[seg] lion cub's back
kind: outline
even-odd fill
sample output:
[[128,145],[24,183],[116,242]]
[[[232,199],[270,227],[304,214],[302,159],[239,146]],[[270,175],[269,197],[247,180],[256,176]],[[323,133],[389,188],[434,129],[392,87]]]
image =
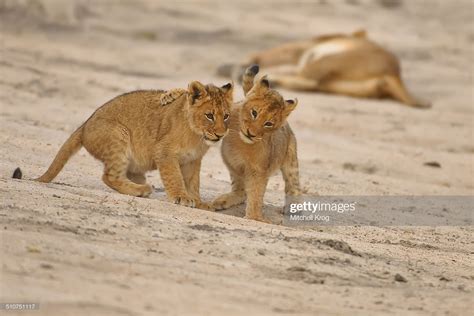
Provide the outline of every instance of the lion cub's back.
[[107,102],[96,110],[87,121],[83,124],[83,143],[87,148],[86,144],[100,136],[100,134],[109,133],[115,127],[122,129],[127,134],[141,135],[145,136],[151,132],[150,129],[154,122],[157,127],[156,118],[159,117],[165,118],[165,114],[166,110],[161,106],[160,99],[160,95],[164,92],[159,90],[139,90],[120,95]]
[[123,122],[136,119],[145,115],[144,111],[156,110],[160,110],[160,95],[165,92],[161,90],[137,90],[120,95],[107,102],[94,112],[90,119],[104,119],[113,120],[117,119]]

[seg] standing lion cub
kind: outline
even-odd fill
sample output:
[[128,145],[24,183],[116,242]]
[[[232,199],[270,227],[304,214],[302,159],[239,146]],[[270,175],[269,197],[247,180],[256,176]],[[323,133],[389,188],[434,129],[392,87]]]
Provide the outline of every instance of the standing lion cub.
[[[197,81],[190,83],[186,93],[181,93],[181,89],[177,89],[179,96],[170,102],[165,98],[173,98],[173,93],[162,91],[135,91],[118,96],[97,109],[87,121],[74,132],[61,148],[48,170],[37,180],[41,182],[49,182],[55,178],[71,156],[84,146],[89,153],[104,164],[103,182],[111,188],[121,193],[136,196],[147,197],[152,191],[152,187],[146,183],[145,172],[158,169],[168,198],[175,203],[193,207],[207,207],[200,201],[199,190],[199,178],[201,161],[210,144],[217,143],[227,133],[229,116],[233,99],[233,86],[229,83],[219,88],[210,84],[206,86]],[[21,177],[21,171],[15,171],[16,177]]]
[[278,170],[281,170],[285,183],[285,192],[287,199],[300,194],[300,187],[296,143],[296,139],[286,119],[295,108],[298,100],[285,100],[276,90],[270,89],[268,80],[264,77],[253,82],[258,70],[258,66],[252,66],[245,71],[243,82],[245,99],[240,105],[234,109],[230,120],[229,135],[224,138],[222,145],[222,157],[230,173],[232,184],[232,192],[222,195],[213,201],[211,207],[218,210],[223,209],[246,202],[245,218],[267,222],[262,213],[263,199],[269,177]]

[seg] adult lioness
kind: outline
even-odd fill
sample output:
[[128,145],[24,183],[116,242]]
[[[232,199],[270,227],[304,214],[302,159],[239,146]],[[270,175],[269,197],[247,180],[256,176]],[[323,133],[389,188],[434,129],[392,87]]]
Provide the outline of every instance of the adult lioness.
[[[199,175],[202,158],[211,144],[218,142],[227,133],[229,116],[233,99],[233,86],[229,83],[219,88],[212,85],[204,85],[197,81],[189,84],[187,93],[182,93],[169,104],[163,105],[163,97],[169,98],[170,93],[155,90],[130,92],[116,97],[95,111],[89,119],[73,133],[60,149],[49,169],[37,180],[41,182],[49,182],[56,177],[71,156],[84,146],[91,155],[104,163],[104,173],[102,179],[105,184],[121,193],[136,196],[147,197],[152,191],[151,185],[146,184],[145,172],[158,169],[168,197],[172,201],[181,205],[204,207],[199,196]],[[21,172],[16,171],[13,177],[21,177]]]
[[[324,35],[308,40],[289,43],[256,53],[248,58],[238,69],[239,77],[243,68],[251,64],[258,64],[267,75],[272,83],[289,89],[321,92],[369,98],[392,98],[410,106],[422,108],[430,107],[430,103],[417,99],[409,93],[402,82],[400,65],[396,56],[368,38],[365,31],[358,31],[348,35],[340,34]],[[231,68],[227,66],[220,69],[221,74],[229,74]]]

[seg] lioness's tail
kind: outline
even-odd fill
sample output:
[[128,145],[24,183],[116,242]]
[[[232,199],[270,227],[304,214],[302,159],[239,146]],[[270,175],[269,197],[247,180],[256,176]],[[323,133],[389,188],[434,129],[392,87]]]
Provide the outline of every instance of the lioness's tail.
[[254,84],[254,79],[257,74],[258,74],[259,70],[259,66],[255,64],[250,66],[246,69],[245,70],[242,76],[242,85],[244,93],[244,95],[248,95],[247,94],[252,88]]
[[[73,156],[82,146],[82,139],[83,125],[74,132],[62,146],[47,171],[40,177],[34,180],[46,183],[52,181],[62,169],[72,155]],[[21,169],[18,168],[14,171],[13,178],[21,179],[22,175]]]

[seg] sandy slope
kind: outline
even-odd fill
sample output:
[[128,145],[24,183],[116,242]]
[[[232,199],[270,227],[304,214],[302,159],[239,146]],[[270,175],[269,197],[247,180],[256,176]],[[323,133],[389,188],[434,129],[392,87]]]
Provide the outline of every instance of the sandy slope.
[[[150,199],[131,198],[111,191],[100,181],[101,165],[82,150],[51,185],[9,179],[14,168],[21,165],[27,178],[41,175],[66,137],[100,105],[120,93],[134,89],[184,87],[191,79],[224,84],[225,80],[213,76],[217,64],[241,59],[249,52],[290,39],[301,38],[320,33],[367,28],[371,36],[394,51],[403,61],[404,76],[413,93],[434,102],[433,110],[417,111],[389,101],[375,101],[282,91],[287,97],[298,97],[300,104],[290,120],[298,139],[302,182],[308,193],[326,195],[354,194],[359,195],[473,195],[473,18],[471,1],[408,1],[402,6],[388,8],[379,4],[391,1],[284,2],[275,3],[246,1],[235,3],[187,2],[155,4],[150,1],[93,1],[22,1],[0,1],[0,197],[1,247],[0,302],[41,302],[41,309],[33,315],[119,315],[210,314],[215,315],[264,314],[466,314],[472,303],[472,227],[401,228],[353,227],[328,227],[301,229],[243,221],[242,207],[219,214],[167,204],[157,172],[148,175],[157,190]],[[203,197],[210,200],[230,187],[227,174],[216,147],[206,155],[202,172]],[[278,175],[271,180],[266,197],[265,212],[274,219],[283,203],[282,182]],[[425,167],[424,162],[438,161],[442,168]],[[407,282],[394,281],[398,272]]]

